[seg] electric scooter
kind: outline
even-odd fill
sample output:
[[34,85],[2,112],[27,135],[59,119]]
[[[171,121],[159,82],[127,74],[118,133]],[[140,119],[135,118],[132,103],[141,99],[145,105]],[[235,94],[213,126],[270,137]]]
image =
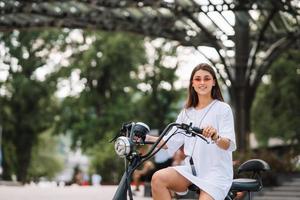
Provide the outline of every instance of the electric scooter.
[[[144,140],[146,136],[150,131],[149,126],[142,122],[130,122],[124,124],[115,138],[110,141],[115,143],[114,144],[115,151],[120,157],[125,159],[126,164],[125,171],[120,181],[117,189],[112,200],[126,200],[128,199],[133,200],[133,197],[130,185],[132,173],[146,161],[153,157],[172,136],[176,134],[183,134],[189,137],[199,137],[207,143],[209,142],[202,134],[202,130],[197,127],[193,127],[192,124],[176,123],[169,123],[160,135],[155,143],[149,143]],[[238,169],[238,174],[245,172],[252,172],[252,178],[242,178],[234,179],[230,190],[225,199],[226,200],[232,200],[236,197],[238,192],[247,192],[249,200],[251,200],[251,196],[252,192],[258,192],[263,188],[261,172],[270,170],[268,163],[259,159],[251,159],[240,165]],[[151,145],[150,151],[143,155],[138,152],[138,147],[142,145]],[[162,145],[158,146],[164,136],[170,132],[175,126],[176,131],[174,131]],[[188,189],[200,194],[200,189],[195,185],[192,184]]]

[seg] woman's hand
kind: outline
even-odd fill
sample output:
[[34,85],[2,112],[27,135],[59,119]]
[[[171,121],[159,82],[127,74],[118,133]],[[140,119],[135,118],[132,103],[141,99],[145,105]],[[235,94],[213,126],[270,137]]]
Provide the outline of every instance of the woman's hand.
[[226,138],[222,137],[219,136],[216,129],[211,126],[208,126],[203,129],[203,136],[208,137],[206,138],[211,138],[215,143],[216,145],[222,149],[227,150],[229,148],[230,144],[230,140]]
[[208,126],[203,129],[203,133],[202,133],[204,137],[209,138],[210,138],[215,141],[215,139],[216,141],[219,137],[217,133],[217,131],[214,127],[210,126]]

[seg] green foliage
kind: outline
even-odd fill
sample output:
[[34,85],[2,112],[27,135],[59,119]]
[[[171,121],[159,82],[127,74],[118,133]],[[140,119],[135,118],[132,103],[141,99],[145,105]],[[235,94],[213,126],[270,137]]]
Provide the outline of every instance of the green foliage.
[[[0,82],[1,120],[4,136],[3,142],[5,175],[7,180],[11,174],[17,174],[18,180],[26,181],[29,175],[35,178],[42,176],[52,177],[60,167],[59,161],[47,154],[54,149],[45,148],[45,152],[39,149],[45,141],[49,141],[44,145],[55,142],[44,135],[39,138],[39,134],[53,127],[52,132],[58,134],[63,133],[72,134],[74,145],[80,140],[83,149],[88,151],[93,158],[92,165],[92,170],[102,175],[104,181],[117,181],[123,168],[122,160],[116,159],[112,143],[106,142],[116,134],[123,122],[130,121],[144,121],[152,127],[160,129],[166,124],[175,119],[178,111],[178,101],[180,97],[180,92],[175,90],[174,83],[177,79],[175,74],[176,66],[169,66],[165,64],[168,57],[175,56],[176,46],[166,50],[167,44],[163,43],[160,47],[155,47],[155,56],[154,61],[146,65],[144,42],[143,38],[122,33],[106,33],[82,31],[78,30],[75,40],[70,38],[70,31],[53,31],[27,32],[14,32],[0,35],[8,49],[7,55],[1,58],[8,69],[8,78],[4,81]],[[37,77],[37,72],[46,64],[51,52],[65,51],[70,51],[69,64],[56,64],[54,72],[45,76],[42,80]],[[72,94],[58,102],[54,95],[60,82],[69,80],[74,74],[79,76],[82,87],[82,92]],[[142,84],[147,85],[147,90],[143,89]]]
[[286,141],[296,139],[299,143],[300,133],[300,92],[299,88],[300,82],[299,64],[300,60],[300,55],[299,51],[292,51],[292,50],[287,53],[274,64],[269,71],[269,75],[271,78],[271,82],[267,84],[262,84],[258,91],[257,96],[253,105],[252,116],[252,125],[253,127],[259,142],[265,146],[270,137],[278,137]]
[[39,31],[23,32],[15,31],[2,34],[0,36],[5,53],[0,58],[3,63],[1,66],[3,71],[7,71],[8,75],[6,79],[0,81],[0,101],[1,105],[0,110],[0,122],[3,127],[3,136],[4,178],[9,179],[12,174],[16,174],[19,181],[25,182],[27,179],[27,170],[29,166],[32,146],[36,143],[38,134],[52,126],[56,104],[53,94],[56,89],[56,84],[52,73],[43,80],[38,79],[36,75],[37,71],[45,65],[47,61],[49,52],[54,48],[57,48],[57,44],[61,41],[60,34],[56,31],[46,32],[48,31]]
[[[178,106],[177,104],[180,97],[179,91],[175,90],[174,83],[177,79],[175,72],[178,66],[167,66],[163,64],[167,56],[174,56],[175,54],[176,47],[173,46],[171,50],[167,51],[163,48],[168,45],[164,43],[159,47],[153,48],[155,53],[153,62],[140,67],[139,71],[135,72],[135,77],[140,77],[136,80],[137,88],[132,88],[131,99],[127,102],[122,102],[120,96],[118,96],[117,103],[109,112],[119,112],[122,110],[126,111],[127,116],[123,115],[121,120],[127,119],[131,121],[142,121],[148,124],[153,129],[162,129],[168,123],[174,120],[178,111]],[[121,176],[124,171],[124,161],[116,156],[113,143],[107,143],[112,137],[112,132],[106,129],[107,136],[93,147],[88,153],[92,156],[91,169],[92,173],[96,173],[101,174],[104,183],[116,183],[120,180]],[[121,123],[115,124],[113,128],[120,128]],[[112,98],[111,101],[115,101]]]
[[151,44],[154,51],[154,56],[153,62],[146,65],[141,69],[145,77],[139,81],[144,84],[143,87],[140,87],[140,97],[137,104],[136,115],[140,120],[145,122],[149,125],[151,129],[156,129],[161,130],[170,122],[175,120],[180,108],[179,109],[178,103],[181,97],[181,90],[176,89],[174,85],[178,78],[176,74],[176,71],[178,67],[177,63],[173,66],[168,63],[167,59],[174,58],[176,55],[176,47],[171,43],[167,41],[163,41],[160,45]]
[[137,70],[138,66],[144,62],[144,50],[142,38],[134,36],[117,33],[83,32],[84,41],[92,40],[90,46],[82,51],[78,50],[70,59],[71,64],[69,68],[69,73],[76,71],[80,71],[80,78],[84,83],[84,87],[78,96],[71,96],[64,99],[62,106],[61,115],[58,119],[56,129],[56,133],[64,133],[71,132],[73,137],[74,145],[77,141],[81,141],[82,147],[85,149],[92,146],[103,138],[108,133],[112,133],[117,131],[122,122],[132,119],[133,115],[131,110],[134,105],[130,104],[136,83],[136,80],[132,79],[130,74]]
[[102,177],[102,183],[109,183],[107,184],[117,183],[121,178],[122,173],[124,172],[125,166],[124,160],[118,157],[114,150],[114,146],[113,143],[111,143],[107,142],[112,138],[110,136],[106,136],[105,138],[93,146],[95,147],[88,149],[88,154],[92,157],[90,171],[91,174],[96,173],[101,175]]
[[33,180],[39,180],[40,177],[44,177],[50,180],[59,172],[63,169],[63,161],[62,157],[60,157],[58,150],[58,138],[54,136],[52,136],[50,131],[47,131],[42,134],[39,135],[37,143],[33,146],[31,157],[31,161],[28,172],[28,176]]
[[109,138],[111,139],[120,127],[123,122],[133,120],[134,116],[133,112],[135,105],[131,103],[136,89],[137,80],[131,77],[131,74],[136,73],[139,65],[145,63],[145,55],[143,43],[143,39],[138,37],[119,33],[106,33],[92,32],[82,32],[85,41],[93,40],[89,47],[82,51],[78,50],[70,59],[71,64],[64,75],[67,77],[76,70],[80,72],[80,78],[84,83],[84,89],[76,96],[69,96],[62,101],[61,114],[58,118],[55,132],[60,133],[71,133],[73,140],[73,146],[77,141],[81,141],[82,148],[88,151],[92,159],[91,167],[93,172],[101,173],[104,182],[117,182],[123,168],[120,164],[121,160],[115,158],[116,155],[113,149],[113,143],[108,143]]
[[[115,155],[112,143],[108,143],[108,138],[112,138],[116,134],[122,123],[129,121],[143,121],[150,125],[150,127],[159,129],[163,128],[166,124],[175,119],[177,111],[177,104],[180,94],[175,90],[174,83],[177,79],[175,72],[178,66],[167,66],[163,64],[167,57],[175,56],[176,47],[174,46],[168,50],[164,49],[167,44],[163,44],[159,47],[155,47],[155,58],[153,62],[145,65],[145,55],[142,38],[138,38],[120,33],[116,34],[96,33],[83,32],[84,40],[93,39],[90,47],[84,51],[80,51],[72,56],[70,71],[79,70],[81,80],[85,81],[84,90],[77,96],[71,96],[64,99],[62,109],[62,114],[59,119],[56,132],[71,132],[73,137],[73,142],[80,140],[83,148],[88,149],[92,158],[92,169],[103,176],[103,181],[116,182],[118,179],[123,168],[119,159],[114,159]],[[142,85],[147,85],[149,89],[145,90]]]

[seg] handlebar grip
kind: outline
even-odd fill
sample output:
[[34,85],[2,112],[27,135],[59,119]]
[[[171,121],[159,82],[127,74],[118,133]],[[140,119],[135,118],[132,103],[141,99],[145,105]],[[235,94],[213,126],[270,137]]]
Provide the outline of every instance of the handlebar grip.
[[197,127],[192,127],[192,130],[197,133],[200,134],[202,134],[203,131],[204,130]]
[[154,142],[150,141],[152,142],[146,141],[145,140],[144,144],[155,144],[155,142]]

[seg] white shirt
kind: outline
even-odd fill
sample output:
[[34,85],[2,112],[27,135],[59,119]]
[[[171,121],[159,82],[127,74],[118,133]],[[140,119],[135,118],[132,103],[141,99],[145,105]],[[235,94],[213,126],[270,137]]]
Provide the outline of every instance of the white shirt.
[[[187,156],[185,160],[185,164],[182,166],[176,166],[174,167],[179,173],[203,190],[211,195],[216,200],[223,200],[226,196],[231,186],[233,178],[232,153],[236,148],[233,114],[229,105],[223,102],[215,100],[204,108],[199,110],[192,108],[182,110],[177,119],[176,122],[189,124],[191,123],[195,126],[203,128],[209,125],[217,129],[217,133],[222,137],[228,138],[230,141],[230,149],[224,150],[219,147],[209,139],[210,144],[208,144],[200,138],[196,137],[188,137],[178,133],[176,134],[167,142],[168,152],[172,155],[184,144],[184,152]],[[196,176],[192,175],[191,168],[189,161],[191,155],[195,164]],[[175,128],[163,138],[165,141],[175,132],[176,128]]]
[[165,162],[171,158],[173,157],[168,153],[168,151],[164,149],[161,149],[155,154],[154,158],[154,162],[157,163],[161,163]]

